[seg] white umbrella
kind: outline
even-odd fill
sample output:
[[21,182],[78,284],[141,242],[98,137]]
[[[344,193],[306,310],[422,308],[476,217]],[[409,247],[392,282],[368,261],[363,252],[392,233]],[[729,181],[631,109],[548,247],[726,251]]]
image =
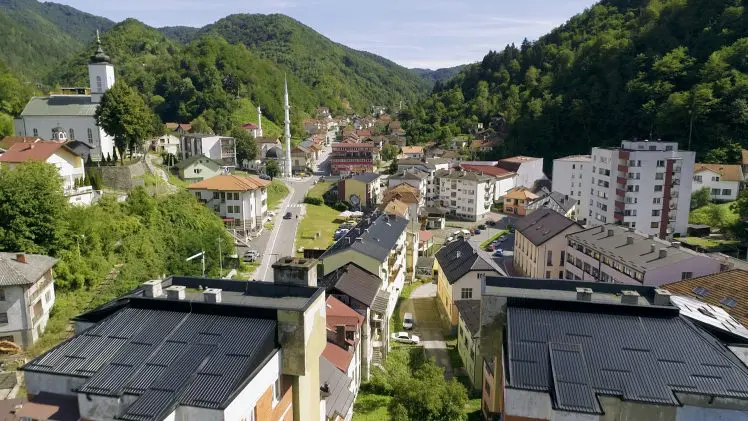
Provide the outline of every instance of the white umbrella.
[[343,211],[340,215],[340,217],[347,218],[351,216],[352,214],[352,212],[347,210],[345,211]]

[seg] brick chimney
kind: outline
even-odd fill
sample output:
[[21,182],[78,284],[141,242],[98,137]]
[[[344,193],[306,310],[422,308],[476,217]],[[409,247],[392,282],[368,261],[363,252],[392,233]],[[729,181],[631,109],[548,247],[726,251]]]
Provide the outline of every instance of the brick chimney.
[[25,254],[21,253],[18,253],[15,260],[20,263],[26,264],[27,263],[27,259]]

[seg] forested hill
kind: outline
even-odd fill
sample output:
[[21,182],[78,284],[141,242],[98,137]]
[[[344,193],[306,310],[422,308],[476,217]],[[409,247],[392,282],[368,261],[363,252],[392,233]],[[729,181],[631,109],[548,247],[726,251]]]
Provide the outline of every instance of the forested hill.
[[436,70],[428,69],[416,68],[410,69],[420,75],[421,77],[432,80],[435,82],[439,81],[443,82],[447,81],[456,75],[461,71],[465,69],[469,65],[461,65],[453,67],[445,68],[441,68]]
[[748,145],[748,14],[743,0],[604,0],[533,43],[525,42],[518,48],[510,45],[500,52],[490,51],[480,63],[471,66],[447,83],[437,85],[432,95],[404,113],[407,129],[415,142],[467,132],[478,121],[507,134],[506,146],[496,153],[536,154],[547,157],[588,152],[592,146],[617,144],[625,138],[659,138],[679,141],[683,147],[687,146],[692,121],[692,149],[702,153],[724,142],[735,141]]

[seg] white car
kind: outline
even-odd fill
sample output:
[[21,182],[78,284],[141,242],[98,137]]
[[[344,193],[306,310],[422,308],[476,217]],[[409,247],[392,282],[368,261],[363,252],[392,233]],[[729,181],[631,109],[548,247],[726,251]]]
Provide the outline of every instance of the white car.
[[466,229],[463,229],[460,231],[462,235],[466,236],[470,236],[471,232],[470,231]]
[[418,336],[402,331],[404,332],[396,332],[392,334],[392,338],[394,341],[409,344],[419,344],[420,340]]
[[404,329],[408,330],[412,329],[414,325],[414,321],[413,314],[411,313],[405,313],[403,317],[403,322],[402,324]]

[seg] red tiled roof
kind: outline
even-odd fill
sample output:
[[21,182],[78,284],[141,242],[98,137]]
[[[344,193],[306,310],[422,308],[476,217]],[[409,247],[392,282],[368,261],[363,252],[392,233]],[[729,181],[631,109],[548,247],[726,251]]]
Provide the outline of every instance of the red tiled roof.
[[343,372],[347,372],[354,355],[353,352],[346,350],[335,344],[331,343],[328,343],[322,353],[322,356],[339,369]]
[[258,126],[252,123],[246,123],[242,125],[242,128],[249,130],[257,129],[258,127]]
[[246,177],[242,177],[234,175],[218,175],[190,185],[187,188],[191,190],[205,190],[228,191],[246,191],[257,190],[270,184],[270,181],[259,179],[261,178],[250,176]]
[[356,134],[361,137],[368,136],[372,136],[372,134],[370,130],[360,130],[356,131]]
[[31,136],[5,136],[0,142],[0,149],[6,149],[6,150],[16,143],[33,143],[43,141],[39,137]]
[[335,331],[336,325],[357,326],[364,322],[364,317],[341,301],[333,296],[329,296],[326,301],[326,314],[327,328]]
[[29,143],[17,143],[11,146],[0,158],[0,162],[17,163],[31,161],[45,161],[53,154],[63,147],[64,147],[64,143],[54,142],[43,142]]
[[[737,269],[727,271],[690,279],[678,281],[660,286],[672,293],[696,299],[703,302],[723,309],[744,325],[748,326],[748,272]],[[735,305],[731,307],[722,303],[728,299],[735,300]],[[695,293],[699,291],[702,295]],[[697,291],[697,287],[702,289]]]
[[405,146],[403,147],[402,148],[402,153],[405,154],[423,153],[423,147],[421,146]]
[[704,171],[710,171],[720,175],[722,181],[743,181],[743,173],[740,165],[712,164],[696,163],[694,166],[694,174]]
[[492,176],[499,177],[514,174],[513,172],[506,170],[502,168],[493,166],[485,165],[468,165],[462,164],[461,167],[468,171],[477,172]]

